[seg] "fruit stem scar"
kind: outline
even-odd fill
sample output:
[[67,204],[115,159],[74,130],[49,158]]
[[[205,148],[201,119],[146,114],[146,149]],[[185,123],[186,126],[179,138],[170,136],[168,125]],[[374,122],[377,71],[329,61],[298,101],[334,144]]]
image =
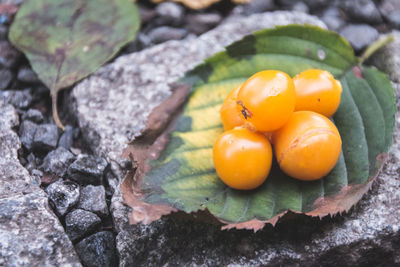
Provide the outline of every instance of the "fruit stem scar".
[[253,114],[252,113],[252,112],[245,107],[242,101],[238,100],[240,101],[236,101],[238,102],[236,103],[242,107],[241,112],[245,119],[250,118],[251,118]]

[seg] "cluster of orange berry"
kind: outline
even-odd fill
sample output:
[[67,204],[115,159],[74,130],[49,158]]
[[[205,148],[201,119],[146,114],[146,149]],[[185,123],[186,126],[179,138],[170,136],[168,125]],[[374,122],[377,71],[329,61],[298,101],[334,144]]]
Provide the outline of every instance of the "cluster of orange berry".
[[218,137],[213,148],[213,159],[217,174],[225,184],[235,189],[248,190],[256,188],[266,180],[270,171],[272,162],[272,143],[277,161],[282,171],[294,178],[307,181],[320,179],[329,173],[336,164],[341,152],[341,137],[336,127],[328,118],[334,114],[339,106],[342,90],[341,84],[329,72],[316,69],[311,69],[296,75],[293,79],[284,72],[272,70],[261,71],[253,75],[244,83],[230,92],[223,103],[220,112],[221,118],[225,132]]

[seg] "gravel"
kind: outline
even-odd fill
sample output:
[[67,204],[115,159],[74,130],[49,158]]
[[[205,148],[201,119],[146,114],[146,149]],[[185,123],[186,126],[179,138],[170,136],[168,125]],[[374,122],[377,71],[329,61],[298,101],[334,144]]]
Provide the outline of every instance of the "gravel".
[[378,31],[374,28],[366,24],[351,24],[341,29],[340,34],[348,40],[352,46],[356,51],[360,51],[365,48],[369,45],[373,43],[378,37],[379,35]]
[[37,76],[35,72],[29,67],[23,66],[18,70],[17,79],[22,82],[29,83],[40,83],[40,81]]
[[75,156],[68,150],[63,147],[58,147],[58,148],[48,153],[44,159],[42,164],[39,169],[46,173],[56,175],[60,177],[64,177],[66,175],[69,165],[75,160]]
[[95,214],[91,212],[80,209],[76,209],[67,214],[65,218],[66,232],[73,243],[93,232],[97,228],[101,225],[101,219]]
[[82,188],[80,196],[79,203],[77,207],[84,210],[92,212],[98,215],[103,218],[107,216],[109,212],[106,201],[105,194],[105,190],[104,186],[97,186],[89,185],[87,186]]
[[148,34],[148,35],[151,41],[156,44],[164,42],[171,40],[178,40],[182,39],[187,35],[187,31],[184,29],[171,27],[169,26],[162,26],[151,30]]
[[24,147],[29,151],[30,151],[32,147],[33,141],[38,126],[37,124],[33,122],[28,120],[24,120],[21,124],[19,129],[19,133],[20,139]]
[[7,103],[11,104],[18,109],[27,109],[31,104],[33,100],[32,94],[30,89],[25,89],[23,90],[16,90],[0,91],[0,99],[2,99]]
[[42,113],[39,110],[35,109],[30,109],[25,113],[23,114],[22,119],[23,120],[29,120],[38,124],[42,123],[44,121],[44,117]]
[[84,266],[91,267],[91,266],[96,267],[100,266],[109,267],[117,266],[118,262],[118,258],[116,256],[115,243],[115,239],[112,233],[107,231],[103,231],[95,234],[84,239],[75,246],[75,248]]
[[50,202],[55,210],[57,215],[62,217],[73,207],[77,204],[80,196],[80,189],[78,185],[69,181],[64,181],[60,179],[55,182],[49,185],[46,189]]
[[35,132],[32,144],[32,148],[36,151],[43,152],[47,152],[55,149],[57,146],[59,135],[59,131],[58,127],[54,124],[42,124],[37,127],[37,128]]
[[102,184],[105,170],[108,165],[107,161],[104,158],[81,154],[69,167],[68,172],[69,178],[81,184]]

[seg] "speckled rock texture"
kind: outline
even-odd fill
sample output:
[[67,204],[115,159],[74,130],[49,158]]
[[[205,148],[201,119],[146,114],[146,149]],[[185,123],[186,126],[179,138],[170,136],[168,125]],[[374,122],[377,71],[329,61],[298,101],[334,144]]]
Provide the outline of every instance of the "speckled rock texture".
[[70,266],[81,266],[71,242],[65,233],[58,219],[53,213],[48,205],[48,200],[46,195],[35,181],[28,172],[19,162],[17,154],[17,150],[22,146],[17,134],[12,130],[19,125],[19,120],[16,111],[12,106],[0,101],[0,266],[58,266],[66,264]]
[[[400,241],[399,237],[400,217],[400,180],[399,176],[400,150],[400,120],[397,119],[396,134],[388,163],[374,184],[370,193],[346,215],[321,219],[289,214],[274,228],[269,225],[257,233],[235,230],[221,231],[220,227],[188,219],[179,219],[172,215],[148,225],[129,226],[127,215],[130,209],[123,204],[121,193],[117,186],[112,200],[111,209],[118,234],[116,239],[117,247],[120,257],[120,266],[158,266],[166,264],[173,266],[225,266],[229,265],[262,266],[324,266],[400,265]],[[169,85],[182,76],[184,72],[191,68],[226,45],[257,29],[281,24],[302,23],[314,24],[325,27],[319,20],[301,13],[276,12],[253,15],[246,18],[236,17],[196,39],[168,42],[136,53],[121,57],[111,64],[104,67],[88,79],[79,84],[73,89],[74,107],[84,137],[91,141],[92,149],[97,154],[115,162],[121,161],[119,157],[127,142],[137,136],[143,128],[148,114],[170,94]],[[124,175],[116,170],[114,174],[120,178]]]

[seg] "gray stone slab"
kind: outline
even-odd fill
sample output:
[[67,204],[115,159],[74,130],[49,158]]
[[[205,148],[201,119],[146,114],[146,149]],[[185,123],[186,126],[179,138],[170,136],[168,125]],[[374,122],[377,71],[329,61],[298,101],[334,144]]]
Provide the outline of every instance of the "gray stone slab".
[[[347,214],[333,218],[318,219],[299,216],[288,216],[274,228],[268,225],[262,230],[256,233],[235,230],[221,231],[219,226],[188,220],[167,217],[148,225],[128,225],[129,208],[122,204],[121,190],[116,186],[112,201],[111,209],[118,235],[116,239],[117,247],[120,257],[120,266],[159,266],[165,264],[180,266],[230,266],[301,265],[312,266],[331,265],[361,265],[370,264],[393,265],[400,264],[398,235],[400,224],[400,182],[399,171],[400,153],[399,132],[400,122],[398,118],[396,126],[396,134],[389,161],[378,178],[369,194],[354,208]],[[106,66],[74,88],[72,95],[75,101],[73,111],[77,116],[84,137],[89,140],[95,153],[114,161],[120,161],[119,156],[129,140],[133,139],[143,130],[148,114],[171,93],[169,84],[181,77],[183,73],[217,51],[221,51],[222,47],[257,29],[276,25],[292,23],[304,23],[315,24],[325,27],[321,22],[314,18],[301,13],[277,12],[253,15],[247,18],[234,17],[222,25],[196,39],[181,41],[171,41],[140,52],[121,57],[111,64]]]
[[63,228],[48,206],[48,199],[41,194],[31,193],[27,195],[20,195],[0,200],[0,266],[59,266],[63,265],[70,266],[81,266],[80,262],[70,241],[65,233]]
[[13,130],[19,123],[17,114],[15,109],[10,105],[0,101],[0,266],[58,266],[62,265],[71,266],[81,266],[79,259],[61,224],[48,205],[48,199],[46,195],[39,186],[34,181],[25,168],[20,164],[17,151],[21,148],[21,143],[17,135]]

